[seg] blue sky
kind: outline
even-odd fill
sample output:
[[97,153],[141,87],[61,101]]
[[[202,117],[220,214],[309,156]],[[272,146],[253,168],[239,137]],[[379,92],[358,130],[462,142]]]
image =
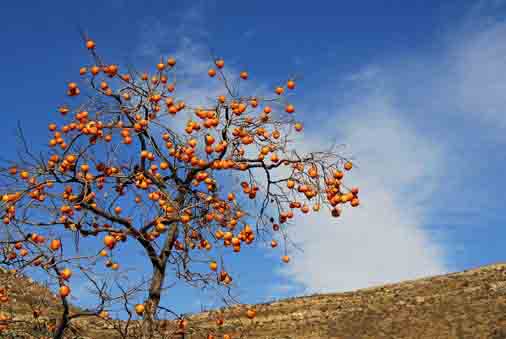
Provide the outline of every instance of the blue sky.
[[[57,117],[55,109],[63,99],[66,82],[77,79],[79,67],[89,60],[78,33],[79,26],[95,39],[104,56],[122,64],[153,65],[161,55],[177,55],[190,78],[207,70],[211,53],[224,57],[232,69],[248,68],[254,88],[271,88],[289,75],[299,74],[298,113],[307,126],[300,147],[309,148],[334,142],[345,143],[359,166],[351,177],[362,189],[362,204],[357,213],[347,213],[337,222],[322,216],[302,220],[294,226],[293,239],[303,246],[304,253],[295,253],[290,265],[281,267],[278,253],[266,256],[262,250],[244,251],[245,265],[233,264],[239,278],[241,301],[255,302],[306,293],[340,291],[459,270],[504,261],[503,240],[506,236],[504,211],[506,123],[506,40],[506,1],[359,1],[347,2],[257,1],[245,3],[228,1],[142,1],[80,1],[32,1],[30,6],[2,3],[0,9],[2,52],[0,56],[0,72],[4,80],[0,113],[3,119],[0,129],[6,140],[12,140],[17,120],[22,121],[34,144],[47,142],[47,136],[40,128]],[[212,96],[215,90],[195,80],[188,84],[188,96]],[[185,309],[195,310],[195,305],[183,302],[186,290],[169,300]],[[13,145],[7,141],[2,148],[2,157],[14,156]],[[130,258],[132,267],[142,271],[138,262]]]

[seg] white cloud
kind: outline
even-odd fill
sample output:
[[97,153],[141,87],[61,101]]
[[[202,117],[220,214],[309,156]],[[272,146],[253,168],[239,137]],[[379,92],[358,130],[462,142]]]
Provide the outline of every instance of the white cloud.
[[[504,143],[506,92],[506,23],[475,17],[476,26],[466,24],[445,36],[444,47],[436,53],[429,54],[424,52],[400,59],[393,54],[390,60],[369,66],[347,78],[352,84],[349,89],[351,103],[325,121],[328,125],[339,117],[344,117],[334,127],[309,138],[309,144],[326,144],[321,135],[341,135],[361,167],[350,175],[354,184],[360,185],[362,205],[358,208],[346,210],[340,220],[329,220],[326,215],[297,219],[292,239],[302,245],[303,253],[294,252],[294,261],[280,272],[306,288],[306,292],[325,292],[351,290],[363,287],[431,275],[454,270],[453,257],[466,249],[465,244],[451,242],[445,225],[473,227],[486,222],[486,215],[493,215],[494,207],[499,215],[502,193],[506,187],[504,180],[493,176],[495,154],[489,153],[492,143]],[[486,186],[487,199],[477,199],[476,191],[484,192]],[[435,231],[428,231],[429,224],[442,227]],[[482,4],[474,10],[484,11]],[[496,2],[495,7],[505,2]]]
[[[350,145],[350,149],[360,166],[347,174],[348,184],[360,186],[361,207],[347,208],[339,219],[333,219],[325,212],[297,219],[292,235],[294,241],[301,244],[304,252],[293,252],[294,260],[282,272],[307,288],[307,292],[331,292],[348,290],[445,272],[442,249],[434,244],[422,228],[425,221],[426,198],[434,192],[440,176],[444,170],[441,166],[444,149],[421,135],[402,119],[398,111],[385,95],[373,95],[356,104],[342,109],[352,119],[344,123],[337,124],[337,118],[330,119],[328,129],[322,134],[341,135],[344,142]],[[312,135],[305,141],[310,144],[325,145],[326,139]]]
[[506,105],[506,60],[506,23],[499,23],[483,31],[472,34],[466,40],[462,41],[454,47],[449,56],[455,60],[455,73],[454,83],[456,84],[455,99],[460,112],[471,114],[477,118],[485,127],[497,129],[502,133],[506,127],[506,117],[504,109]]

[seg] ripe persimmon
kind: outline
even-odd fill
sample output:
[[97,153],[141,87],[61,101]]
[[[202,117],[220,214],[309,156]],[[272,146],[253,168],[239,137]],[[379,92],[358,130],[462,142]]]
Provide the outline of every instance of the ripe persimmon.
[[106,246],[111,249],[115,247],[116,241],[115,237],[111,236],[112,235],[108,235],[104,237],[104,242],[105,246]]
[[65,280],[69,280],[72,275],[72,271],[70,269],[66,268],[64,269],[60,272],[60,274],[61,278]]
[[96,43],[93,40],[89,39],[86,42],[86,48],[89,49],[93,49],[96,47]]
[[176,62],[175,58],[171,57],[169,59],[168,57],[167,64],[171,67],[175,66]]
[[144,304],[136,304],[135,307],[135,311],[138,315],[142,315],[144,313],[145,309],[145,308]]
[[50,243],[50,249],[54,251],[58,251],[56,250],[60,249],[61,245],[61,241],[57,239],[53,239]]
[[67,285],[62,285],[59,289],[60,296],[65,298],[66,297],[70,294],[71,290],[70,289]]
[[222,68],[224,67],[224,60],[222,59],[217,59],[215,62],[216,66],[221,69]]
[[95,65],[91,67],[90,72],[91,72],[93,76],[95,76],[100,72],[100,68],[97,66]]
[[256,310],[252,308],[251,308],[247,310],[246,313],[247,318],[252,319],[256,317]]

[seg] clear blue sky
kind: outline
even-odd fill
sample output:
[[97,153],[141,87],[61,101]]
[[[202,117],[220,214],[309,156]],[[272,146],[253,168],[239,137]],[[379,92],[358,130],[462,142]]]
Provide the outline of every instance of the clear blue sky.
[[[262,1],[152,1],[105,0],[80,2],[58,1],[3,2],[0,6],[1,31],[0,73],[4,82],[0,96],[1,133],[5,137],[1,157],[14,157],[12,139],[17,120],[21,121],[35,144],[48,142],[44,126],[57,117],[55,109],[63,100],[66,83],[77,78],[79,67],[89,60],[79,35],[80,26],[96,41],[103,54],[116,62],[140,65],[154,64],[161,53],[188,55],[190,61],[205,62],[209,50],[221,56],[237,69],[247,67],[258,86],[270,86],[292,74],[301,74],[300,116],[307,126],[308,143],[344,139],[360,165],[356,180],[364,189],[362,217],[345,216],[338,225],[330,225],[338,233],[326,232],[329,222],[319,219],[299,227],[319,229],[311,233],[300,231],[294,238],[307,245],[308,251],[293,261],[293,268],[280,269],[279,255],[266,256],[260,251],[245,251],[246,264],[233,267],[241,275],[242,301],[254,302],[315,291],[344,290],[426,275],[465,269],[504,260],[505,216],[504,180],[506,115],[504,111],[506,83],[506,28],[501,18],[506,13],[503,1]],[[186,305],[180,295],[171,301],[193,311],[196,305]]]

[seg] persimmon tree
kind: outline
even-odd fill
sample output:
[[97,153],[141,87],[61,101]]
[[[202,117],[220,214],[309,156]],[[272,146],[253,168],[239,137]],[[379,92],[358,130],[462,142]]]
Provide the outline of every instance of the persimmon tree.
[[[233,273],[226,270],[222,254],[227,251],[240,255],[241,249],[261,241],[274,248],[279,247],[274,234],[279,233],[285,241],[280,259],[288,264],[286,224],[309,213],[327,213],[332,217],[340,217],[343,205],[359,206],[358,188],[348,188],[343,182],[346,171],[353,169],[350,160],[339,155],[336,148],[306,153],[299,149],[292,136],[304,128],[287,93],[296,93],[296,79],[288,79],[273,89],[270,97],[240,93],[231,80],[248,81],[248,72],[227,72],[223,58],[211,59],[209,71],[202,77],[222,84],[222,94],[200,106],[178,99],[176,76],[179,61],[171,57],[161,59],[145,72],[124,68],[99,57],[94,40],[86,38],[85,45],[91,56],[90,64],[79,68],[80,79],[67,84],[66,99],[55,113],[59,119],[48,124],[49,144],[36,152],[30,148],[31,142],[20,129],[20,138],[23,149],[18,158],[9,160],[1,169],[2,257],[1,266],[19,272],[31,269],[42,272],[56,282],[63,307],[61,318],[52,331],[54,338],[61,338],[78,315],[109,319],[108,308],[115,303],[121,306],[129,319],[117,327],[123,337],[173,336],[175,332],[161,331],[158,320],[179,318],[178,313],[170,308],[170,296],[164,297],[168,276],[196,288],[207,286],[228,290],[233,284]],[[88,280],[95,289],[97,301],[95,307],[81,314],[70,314],[67,298],[72,295],[72,280],[76,273]],[[135,282],[135,272],[123,272],[130,285],[116,275],[113,281],[107,280],[109,272],[120,272],[122,268],[121,248],[140,248],[151,271],[150,277]],[[187,320],[179,319],[178,332],[186,332],[191,326]],[[251,319],[257,315],[255,309],[247,309],[244,316]],[[186,125],[178,129],[179,116],[185,116]],[[133,304],[133,296],[143,294],[143,301]],[[217,326],[224,320],[216,319]]]

